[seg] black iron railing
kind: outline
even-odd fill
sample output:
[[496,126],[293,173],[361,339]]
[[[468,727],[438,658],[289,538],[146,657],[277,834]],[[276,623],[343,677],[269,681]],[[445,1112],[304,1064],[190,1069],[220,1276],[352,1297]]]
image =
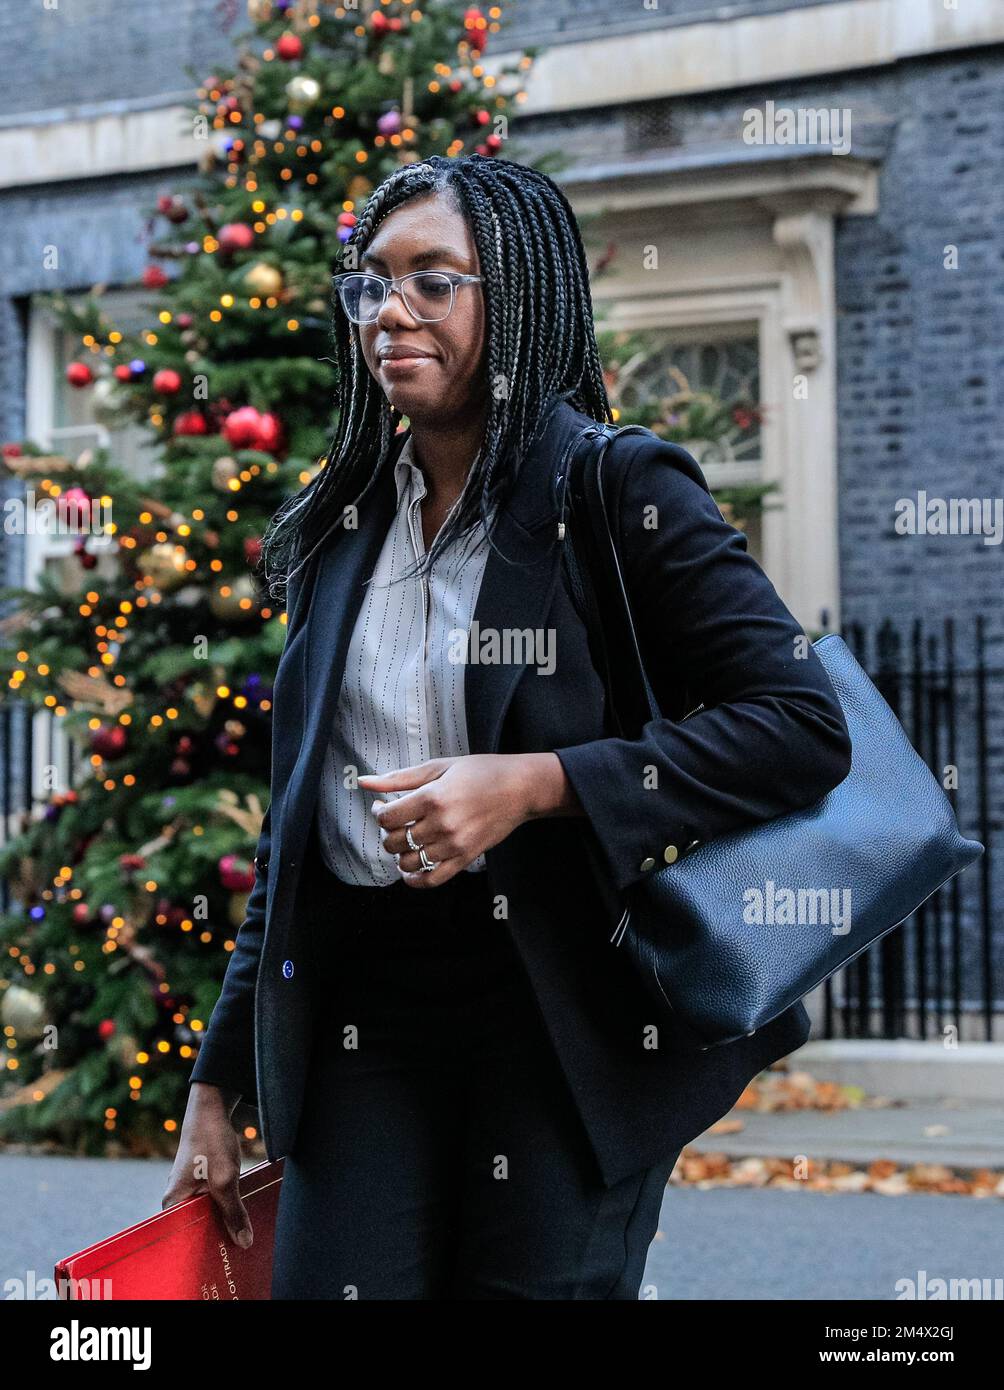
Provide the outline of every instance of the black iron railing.
[[912,743],[945,788],[964,833],[984,843],[985,855],[921,906],[906,923],[825,984],[823,991],[822,1030],[825,1037],[865,1037],[933,1039],[954,1028],[959,1038],[993,1040],[1004,1008],[1004,925],[997,907],[1002,900],[996,844],[1001,830],[1004,776],[1001,748],[1004,731],[1004,670],[988,662],[985,620],[979,615],[963,629],[951,619],[936,625],[917,620],[903,627],[887,621],[871,631],[851,622],[842,635],[900,719]]

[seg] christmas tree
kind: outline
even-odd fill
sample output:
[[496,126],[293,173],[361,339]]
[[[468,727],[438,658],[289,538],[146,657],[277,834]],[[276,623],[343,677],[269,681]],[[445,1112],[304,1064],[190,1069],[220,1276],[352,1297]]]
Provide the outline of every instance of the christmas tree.
[[0,1019],[5,1045],[0,1085],[0,1136],[70,1143],[83,1151],[155,1152],[174,1147],[199,1036],[211,1012],[255,876],[251,862],[268,796],[271,681],[282,649],[285,622],[256,576],[263,530],[281,502],[315,476],[331,439],[330,276],[368,193],[397,167],[432,155],[499,154],[533,54],[491,75],[481,57],[502,13],[453,3],[332,5],[323,0],[248,0],[251,28],[241,41],[233,70],[206,77],[190,115],[206,149],[192,183],[160,196],[144,284],[151,293],[149,327],[137,336],[121,333],[102,311],[100,295],[57,305],[81,346],[66,374],[72,387],[99,394],[102,412],[144,422],[157,446],[157,473],[144,483],[122,472],[104,451],[59,458],[25,442],[3,446],[5,469],[23,479],[44,518],[74,534],[76,593],[44,577],[37,592],[5,590],[0,653],[7,702],[49,713],[85,755],[71,786],[48,783],[48,796],[0,855],[11,901],[0,919]]

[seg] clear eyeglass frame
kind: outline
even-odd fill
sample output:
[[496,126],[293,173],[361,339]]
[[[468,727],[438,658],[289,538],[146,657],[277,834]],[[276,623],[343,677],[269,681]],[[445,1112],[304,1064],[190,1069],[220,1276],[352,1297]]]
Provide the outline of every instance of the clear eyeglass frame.
[[[420,270],[395,279],[381,276],[371,272],[343,272],[332,276],[331,283],[340,300],[343,309],[350,321],[357,324],[371,323],[375,321],[387,301],[388,295],[396,289],[400,291],[405,306],[412,317],[422,322],[440,322],[447,318],[454,308],[457,288],[463,285],[481,283],[483,278],[479,275],[462,274],[455,272]],[[405,286],[413,280],[438,277],[449,283],[451,293],[448,307],[442,315],[431,317],[416,311],[408,297]],[[348,303],[351,282],[361,280],[377,281],[383,286],[383,297],[369,318],[360,318],[353,313]]]

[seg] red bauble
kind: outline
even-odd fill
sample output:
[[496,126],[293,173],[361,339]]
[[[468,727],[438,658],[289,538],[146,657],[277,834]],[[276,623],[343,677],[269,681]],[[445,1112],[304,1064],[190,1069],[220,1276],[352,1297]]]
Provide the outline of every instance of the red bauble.
[[130,382],[133,378],[132,370],[128,364],[119,364],[114,369],[113,373],[116,379],[123,382]]
[[71,386],[79,389],[90,385],[94,379],[94,375],[89,365],[83,362],[71,362],[66,369],[66,379]]
[[193,323],[193,316],[188,313],[181,313],[175,316],[175,323],[178,328],[184,330],[190,328]]
[[287,31],[280,36],[276,44],[276,51],[279,57],[285,61],[293,61],[301,57],[303,53],[303,44],[299,36],[294,33]]
[[157,211],[174,224],[179,224],[185,221],[189,215],[186,207],[181,197],[177,195],[161,195],[157,201]]
[[4,459],[13,458],[17,458],[21,456],[22,452],[21,446],[16,443],[5,443],[0,450],[0,453]]
[[150,265],[144,269],[142,276],[142,283],[146,288],[155,289],[163,288],[168,282],[168,277],[162,268],[154,265]]
[[242,223],[225,224],[220,230],[217,239],[221,250],[225,253],[230,254],[249,249],[254,241],[254,231],[250,225]]
[[106,1040],[113,1036],[116,1031],[116,1025],[113,1019],[105,1019],[100,1022],[97,1029],[100,1039]]
[[102,725],[93,735],[91,741],[91,751],[106,760],[113,760],[122,756],[126,751],[128,743],[128,733],[123,725]]
[[465,11],[464,20],[464,37],[472,48],[477,52],[482,52],[487,44],[488,36],[487,24],[483,13],[476,7],[470,7]]
[[91,915],[91,911],[86,903],[78,902],[73,905],[72,914],[73,921],[77,924],[84,924],[90,920]]
[[386,33],[389,27],[389,19],[380,11],[375,11],[371,17],[370,23],[372,29],[375,34],[382,34]]
[[163,368],[156,372],[153,379],[153,389],[159,394],[170,395],[176,394],[181,389],[182,381],[181,375],[175,369]]
[[246,406],[230,412],[224,422],[222,432],[232,448],[249,448],[258,447],[257,444],[262,417],[254,407]]
[[218,870],[222,886],[228,891],[242,893],[251,891],[255,884],[255,871],[253,865],[233,854],[222,856],[218,863]]
[[204,416],[199,411],[191,411],[183,413],[176,418],[173,427],[174,436],[196,436],[205,435],[208,431],[208,425]]
[[246,537],[243,544],[245,556],[248,562],[249,566],[253,567],[257,565],[260,559],[262,546],[261,539],[256,537]]
[[497,153],[502,146],[502,140],[499,135],[494,134],[486,138],[485,145],[492,153]]
[[62,493],[57,500],[57,512],[62,523],[74,530],[84,530],[90,528],[92,499],[82,487],[72,486]]
[[353,212],[344,211],[338,215],[337,224],[338,226],[351,228],[355,225],[358,219]]
[[266,412],[260,415],[256,444],[253,446],[265,452],[275,453],[282,446],[283,438],[283,430],[282,423],[276,415],[270,412]]

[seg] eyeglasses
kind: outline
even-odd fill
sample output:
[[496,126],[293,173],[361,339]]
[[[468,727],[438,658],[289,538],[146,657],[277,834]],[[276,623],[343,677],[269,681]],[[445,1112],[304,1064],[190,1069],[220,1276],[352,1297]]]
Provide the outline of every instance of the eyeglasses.
[[372,273],[352,272],[338,274],[332,277],[332,284],[337,291],[343,310],[354,324],[375,322],[391,290],[399,289],[404,303],[412,317],[425,322],[438,322],[447,318],[454,306],[457,286],[481,283],[482,276],[436,271],[417,271],[396,279],[389,279]]

